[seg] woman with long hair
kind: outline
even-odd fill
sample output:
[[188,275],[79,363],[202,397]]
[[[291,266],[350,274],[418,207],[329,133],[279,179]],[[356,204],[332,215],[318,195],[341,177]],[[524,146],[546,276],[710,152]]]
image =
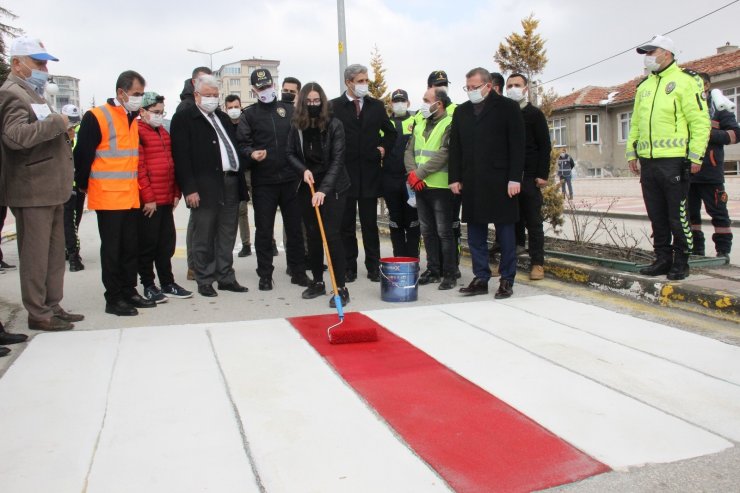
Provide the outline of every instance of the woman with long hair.
[[[345,255],[340,233],[340,227],[350,182],[344,163],[345,137],[342,122],[331,116],[328,100],[324,91],[318,83],[310,82],[302,88],[296,101],[292,127],[288,137],[287,154],[289,162],[301,175],[303,179],[298,191],[298,198],[307,235],[309,254],[309,267],[314,278],[302,295],[305,300],[327,294],[323,278],[323,246],[314,206],[319,206],[338,288],[343,306],[351,300],[345,284]],[[309,184],[313,184],[316,192],[312,197]],[[333,296],[329,306],[334,307]]]

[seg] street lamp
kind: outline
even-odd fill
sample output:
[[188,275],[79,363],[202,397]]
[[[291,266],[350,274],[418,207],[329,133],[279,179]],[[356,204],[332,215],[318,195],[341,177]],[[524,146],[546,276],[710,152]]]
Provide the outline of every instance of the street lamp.
[[347,66],[346,39],[344,0],[337,0],[338,26],[338,44],[340,77],[339,90],[340,94],[343,90],[344,84],[344,72]]
[[197,53],[208,55],[210,58],[210,68],[212,71],[213,67],[213,55],[222,52],[229,50],[233,48],[233,46],[229,46],[227,47],[216,51],[210,52],[206,52],[198,50],[188,48],[187,51]]

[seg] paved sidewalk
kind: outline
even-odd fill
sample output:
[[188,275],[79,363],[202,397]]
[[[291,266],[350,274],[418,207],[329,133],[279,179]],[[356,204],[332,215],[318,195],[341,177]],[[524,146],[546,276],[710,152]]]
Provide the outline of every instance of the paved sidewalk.
[[[612,217],[634,218],[633,217],[647,218],[647,214],[642,197],[606,197],[576,196],[572,202],[573,206],[577,209],[577,214],[600,213],[606,213]],[[728,209],[730,217],[734,225],[740,225],[740,200],[730,200],[728,203]],[[710,219],[702,207],[702,218],[705,223],[711,227]]]

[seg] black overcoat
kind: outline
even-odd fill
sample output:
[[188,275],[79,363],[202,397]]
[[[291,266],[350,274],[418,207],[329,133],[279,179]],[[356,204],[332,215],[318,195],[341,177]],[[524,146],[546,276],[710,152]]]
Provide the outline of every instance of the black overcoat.
[[453,115],[450,132],[449,159],[449,183],[461,182],[463,186],[462,193],[462,221],[468,223],[516,223],[520,217],[517,197],[508,197],[508,183],[512,181],[521,183],[525,157],[525,129],[523,117],[518,102],[491,92],[483,102],[483,108],[479,115],[475,115],[473,104],[466,102],[458,106]]
[[345,158],[345,165],[349,175],[351,184],[348,195],[352,198],[376,198],[382,196],[382,162],[380,153],[377,147],[383,147],[386,155],[392,150],[397,134],[396,128],[390,120],[382,102],[371,97],[365,95],[361,113],[358,119],[354,103],[347,98],[346,94],[343,94],[331,101],[332,115],[342,122],[344,128],[346,145]]

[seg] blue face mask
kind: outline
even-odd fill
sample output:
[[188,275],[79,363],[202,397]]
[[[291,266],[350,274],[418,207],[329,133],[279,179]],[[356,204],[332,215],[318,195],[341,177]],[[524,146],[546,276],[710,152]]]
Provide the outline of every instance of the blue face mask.
[[47,84],[49,76],[49,73],[36,69],[32,69],[26,65],[27,68],[31,69],[31,76],[25,80],[34,87],[37,91],[42,92]]

